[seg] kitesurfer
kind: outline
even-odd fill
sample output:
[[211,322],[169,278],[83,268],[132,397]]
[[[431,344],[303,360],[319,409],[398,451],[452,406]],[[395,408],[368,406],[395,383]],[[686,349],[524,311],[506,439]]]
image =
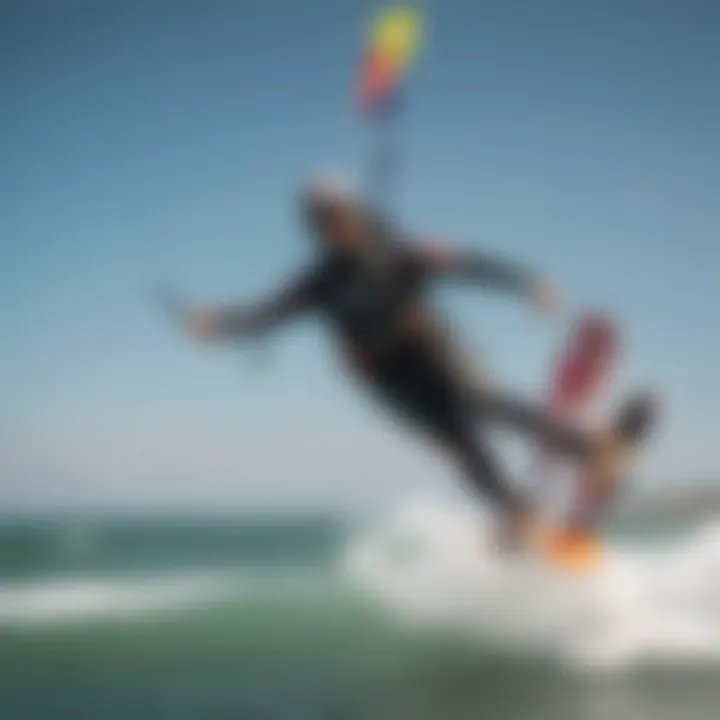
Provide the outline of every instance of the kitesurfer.
[[219,341],[258,334],[304,313],[318,312],[333,328],[354,371],[364,379],[386,404],[444,446],[473,486],[485,494],[507,521],[504,525],[507,539],[518,537],[531,523],[534,516],[530,503],[503,476],[484,430],[490,425],[505,425],[583,462],[602,444],[596,437],[552,418],[541,408],[491,389],[486,382],[475,382],[460,359],[456,346],[426,299],[429,283],[442,278],[475,283],[512,293],[544,312],[553,312],[560,306],[554,287],[518,263],[480,252],[461,252],[409,240],[378,221],[353,191],[339,182],[324,180],[310,184],[301,192],[301,214],[314,241],[315,258],[312,263],[265,300],[251,306],[191,310],[185,314],[185,325],[193,336],[205,341]]

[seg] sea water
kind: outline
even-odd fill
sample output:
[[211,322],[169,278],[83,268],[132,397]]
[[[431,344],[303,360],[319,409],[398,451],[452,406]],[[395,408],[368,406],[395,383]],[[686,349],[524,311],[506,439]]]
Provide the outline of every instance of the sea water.
[[631,536],[608,540],[608,562],[600,572],[582,579],[561,574],[533,557],[503,558],[491,549],[492,523],[476,510],[414,499],[384,516],[358,522],[326,517],[291,516],[98,518],[40,518],[6,521],[0,528],[0,718],[104,718],[280,718],[414,718],[544,718],[636,720],[644,717],[714,720],[720,700],[720,526],[712,522],[657,533],[650,539]]

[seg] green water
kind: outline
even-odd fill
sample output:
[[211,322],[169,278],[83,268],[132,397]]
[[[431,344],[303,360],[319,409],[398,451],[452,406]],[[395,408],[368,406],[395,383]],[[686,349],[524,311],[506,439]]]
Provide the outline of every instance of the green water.
[[343,523],[332,518],[311,516],[295,517],[166,517],[109,518],[80,516],[60,516],[38,519],[13,519],[0,522],[0,579],[53,574],[104,573],[216,566],[225,567],[256,565],[328,565],[346,532]]
[[[6,523],[0,529],[0,719],[210,719],[214,718],[436,720],[549,718],[566,720],[715,719],[720,701],[719,676],[713,668],[668,668],[593,677],[563,670],[550,659],[505,652],[458,635],[408,630],[336,573],[336,556],[349,532],[343,524],[328,518],[280,518],[99,520],[63,519]],[[175,605],[175,597],[207,586],[207,592]]]

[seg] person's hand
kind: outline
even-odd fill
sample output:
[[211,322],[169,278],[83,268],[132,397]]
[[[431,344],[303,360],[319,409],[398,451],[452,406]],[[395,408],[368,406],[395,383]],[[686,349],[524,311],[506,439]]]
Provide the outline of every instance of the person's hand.
[[539,312],[545,315],[556,315],[562,310],[563,302],[558,292],[553,285],[544,281],[538,281],[533,286],[530,293],[530,298],[533,305]]
[[196,339],[203,342],[211,342],[216,341],[221,338],[222,332],[221,315],[215,311],[204,309],[193,309],[185,312],[183,316],[183,324],[187,332]]

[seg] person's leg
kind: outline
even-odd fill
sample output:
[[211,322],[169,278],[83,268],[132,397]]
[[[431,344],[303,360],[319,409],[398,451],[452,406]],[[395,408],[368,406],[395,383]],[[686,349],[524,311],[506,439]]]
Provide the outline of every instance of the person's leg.
[[502,474],[494,456],[484,441],[476,436],[472,437],[469,430],[455,430],[449,434],[441,428],[437,428],[437,436],[446,446],[473,489],[484,496],[505,516],[514,516],[527,510],[529,506],[519,491],[515,490]]
[[496,549],[504,551],[515,551],[539,536],[542,531],[534,505],[524,494],[513,487],[502,474],[487,443],[480,433],[473,436],[468,432],[456,431],[456,435],[448,443],[455,460],[474,490],[478,491],[490,501],[499,515],[500,521],[496,529],[494,540]]
[[597,445],[593,436],[581,428],[553,416],[550,412],[538,405],[523,401],[504,393],[489,389],[471,391],[472,406],[476,414],[483,420],[505,424],[562,453],[580,461],[587,460]]
[[526,503],[503,477],[486,443],[478,436],[476,418],[468,399],[465,386],[456,375],[432,357],[419,354],[397,374],[377,375],[372,378],[375,389],[379,391],[385,403],[450,455],[474,489],[482,493],[504,514],[515,514],[526,507]]

